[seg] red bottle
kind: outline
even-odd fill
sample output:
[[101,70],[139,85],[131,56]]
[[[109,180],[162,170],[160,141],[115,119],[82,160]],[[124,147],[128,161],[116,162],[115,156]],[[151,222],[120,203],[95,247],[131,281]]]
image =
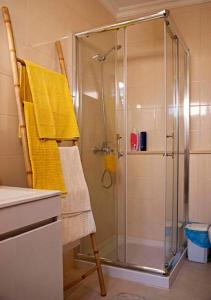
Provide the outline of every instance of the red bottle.
[[139,141],[138,137],[138,133],[134,128],[130,135],[131,150],[138,150],[138,139]]

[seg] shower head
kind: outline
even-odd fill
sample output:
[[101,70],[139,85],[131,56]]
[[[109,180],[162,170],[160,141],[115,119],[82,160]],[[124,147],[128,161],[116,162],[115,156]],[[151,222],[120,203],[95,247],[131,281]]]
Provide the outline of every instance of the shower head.
[[116,45],[118,46],[114,46],[105,53],[103,54],[97,54],[92,57],[92,59],[95,59],[99,61],[100,62],[101,62],[105,61],[108,55],[114,50],[119,50],[123,47],[120,45]]

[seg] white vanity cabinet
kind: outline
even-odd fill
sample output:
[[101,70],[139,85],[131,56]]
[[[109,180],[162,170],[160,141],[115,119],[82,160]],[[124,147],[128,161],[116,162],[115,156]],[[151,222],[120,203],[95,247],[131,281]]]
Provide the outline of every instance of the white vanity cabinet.
[[58,192],[54,191],[35,190],[18,188],[0,187],[0,300],[63,300],[63,277],[62,254],[61,225],[59,218],[61,207],[61,200]]

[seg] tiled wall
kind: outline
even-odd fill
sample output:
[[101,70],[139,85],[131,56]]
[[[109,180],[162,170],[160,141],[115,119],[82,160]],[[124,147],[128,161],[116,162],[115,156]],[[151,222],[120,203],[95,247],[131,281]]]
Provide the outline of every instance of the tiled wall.
[[[71,55],[72,51],[71,32],[81,31],[113,22],[110,14],[101,6],[97,0],[74,0],[70,1],[64,0],[35,0],[6,0],[4,1],[0,0],[0,6],[9,6],[13,26],[18,56],[32,60],[47,67],[58,70],[58,59],[55,52],[53,41],[67,35],[69,38],[63,40],[64,51],[69,73],[71,75],[72,59]],[[0,148],[0,184],[16,186],[25,186],[26,184],[22,151],[20,143],[17,136],[18,128],[17,112],[16,107],[11,72],[5,27],[1,15],[0,17],[0,57],[0,135],[1,139]]]

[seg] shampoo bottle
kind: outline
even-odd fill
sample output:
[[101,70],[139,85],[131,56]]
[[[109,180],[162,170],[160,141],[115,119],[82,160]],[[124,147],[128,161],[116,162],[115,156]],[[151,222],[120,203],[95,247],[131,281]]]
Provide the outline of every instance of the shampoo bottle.
[[131,133],[130,138],[131,148],[132,152],[134,150],[138,150],[138,139],[139,141],[138,137],[138,133],[134,128],[133,131]]
[[140,151],[147,151],[147,133],[146,131],[142,131],[141,133],[140,131],[139,138],[139,142],[140,148],[139,146]]

